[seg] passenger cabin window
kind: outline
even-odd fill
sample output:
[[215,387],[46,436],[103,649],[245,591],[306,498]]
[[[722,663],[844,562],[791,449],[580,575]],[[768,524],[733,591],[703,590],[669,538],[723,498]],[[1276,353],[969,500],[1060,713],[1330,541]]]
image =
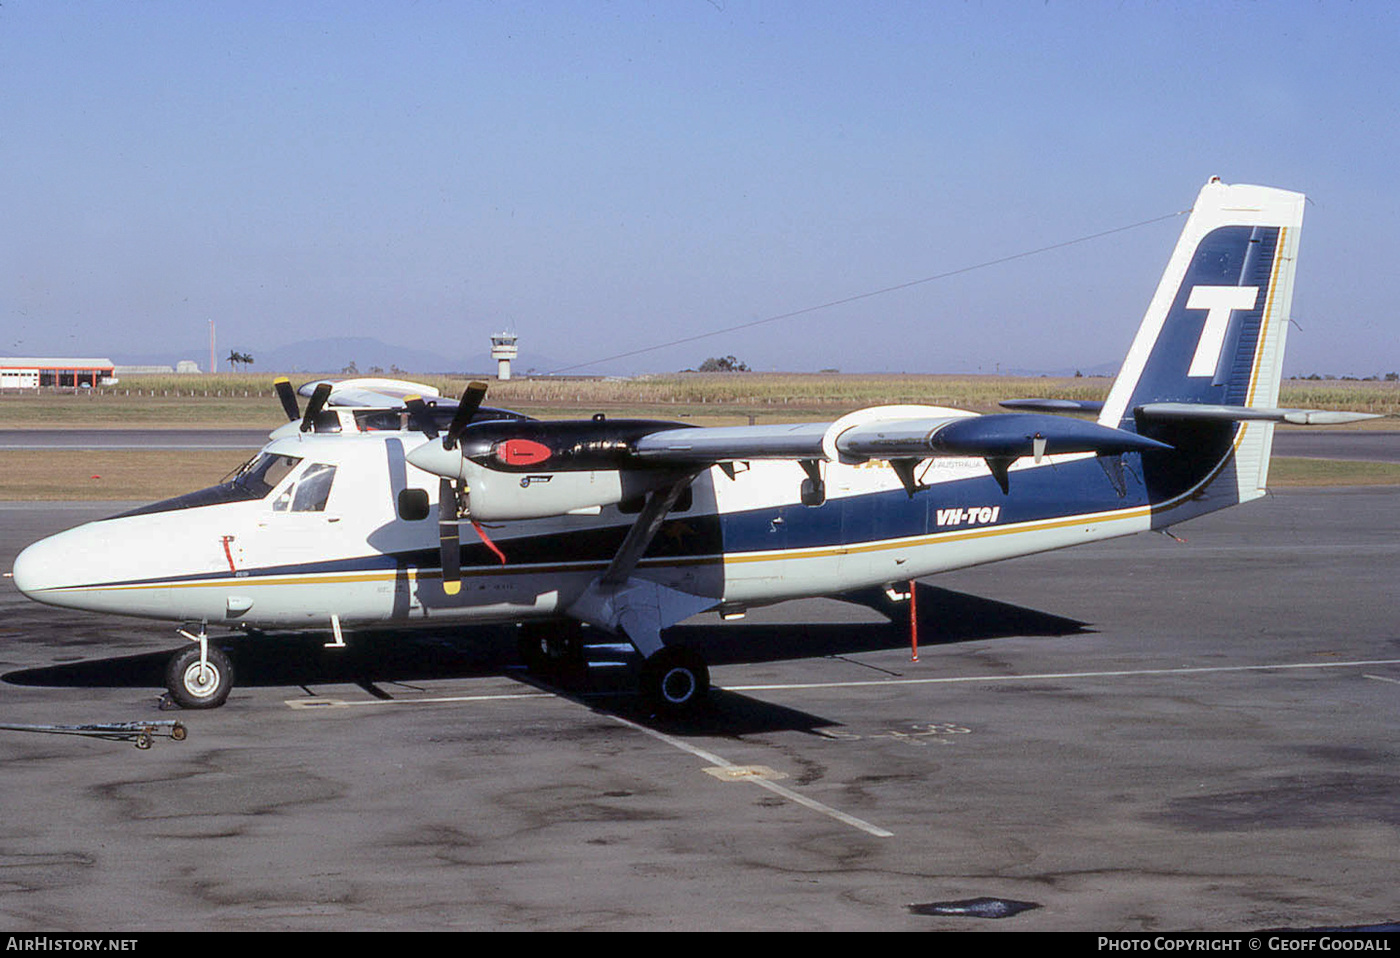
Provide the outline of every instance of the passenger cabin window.
[[325,510],[337,467],[327,464],[313,463],[307,467],[295,484],[282,493],[272,505],[275,512],[321,512]]

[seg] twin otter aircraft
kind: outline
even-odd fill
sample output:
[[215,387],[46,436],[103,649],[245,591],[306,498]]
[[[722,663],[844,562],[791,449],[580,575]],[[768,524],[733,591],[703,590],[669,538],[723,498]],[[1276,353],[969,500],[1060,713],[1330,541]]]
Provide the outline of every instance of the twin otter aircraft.
[[[1340,423],[1362,415],[1276,408],[1304,201],[1303,194],[1211,180],[1201,191],[1120,372],[1103,404],[1029,399],[1002,404],[1016,411],[985,416],[931,405],[864,408],[829,423],[709,428],[642,420],[541,421],[481,405],[486,387],[474,382],[456,405],[410,383],[360,380],[303,387],[309,406],[301,413],[289,384],[279,383],[290,422],[229,482],[54,535],[26,548],[14,562],[13,581],[28,597],[51,605],[190,623],[192,646],[173,658],[166,677],[172,698],[187,709],[220,706],[234,683],[231,662],[208,635],[208,628],[332,630],[338,643],[355,628],[522,622],[522,650],[535,665],[579,653],[584,624],[628,643],[638,656],[641,689],[663,711],[682,712],[703,700],[710,680],[702,656],[663,637],[667,628],[701,611],[738,612],[748,606],[894,584],[948,570],[1159,528],[1263,495],[1275,422]],[[1096,421],[1053,413],[1097,412]]]

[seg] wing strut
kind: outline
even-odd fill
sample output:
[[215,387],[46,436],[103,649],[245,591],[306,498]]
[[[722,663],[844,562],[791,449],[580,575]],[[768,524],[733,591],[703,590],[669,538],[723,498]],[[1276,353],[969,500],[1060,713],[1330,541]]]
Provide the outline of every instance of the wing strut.
[[649,495],[644,507],[631,527],[609,566],[599,580],[600,584],[607,586],[617,586],[626,581],[653,540],[665,517],[674,506],[684,491],[694,479],[696,474],[688,472],[680,476],[674,481]]
[[631,575],[660,528],[667,514],[698,473],[686,472],[648,496],[645,506],[631,527],[609,566],[566,611],[569,616],[615,634],[621,633],[645,659],[650,659],[664,648],[659,632],[692,615],[716,606],[718,599],[691,594]]

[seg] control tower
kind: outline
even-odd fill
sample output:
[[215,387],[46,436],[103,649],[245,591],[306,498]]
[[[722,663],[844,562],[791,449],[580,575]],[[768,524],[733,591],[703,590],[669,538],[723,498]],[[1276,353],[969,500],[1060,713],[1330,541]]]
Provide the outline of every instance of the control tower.
[[511,363],[518,355],[517,338],[515,334],[507,332],[498,332],[491,335],[491,357],[498,362],[498,379],[502,381],[509,380],[511,376]]

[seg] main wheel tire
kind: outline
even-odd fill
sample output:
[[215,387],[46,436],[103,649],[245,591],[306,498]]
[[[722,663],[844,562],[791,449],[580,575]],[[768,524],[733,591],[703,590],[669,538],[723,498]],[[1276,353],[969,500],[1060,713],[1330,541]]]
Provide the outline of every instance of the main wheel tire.
[[196,647],[184,650],[171,658],[166,671],[166,685],[173,701],[183,709],[211,709],[223,705],[232,690],[234,679],[232,663],[224,653],[213,647],[208,648],[204,666],[201,667],[200,650]]
[[529,671],[545,677],[568,675],[584,667],[584,658],[582,636],[580,632],[563,627],[543,629],[529,626],[522,626],[517,642],[517,652]]
[[710,683],[707,665],[699,654],[683,646],[668,646],[659,651],[643,664],[641,676],[641,691],[650,704],[664,715],[678,716],[693,713],[705,702],[709,691]]

